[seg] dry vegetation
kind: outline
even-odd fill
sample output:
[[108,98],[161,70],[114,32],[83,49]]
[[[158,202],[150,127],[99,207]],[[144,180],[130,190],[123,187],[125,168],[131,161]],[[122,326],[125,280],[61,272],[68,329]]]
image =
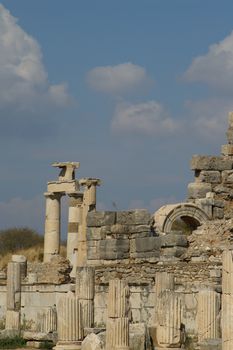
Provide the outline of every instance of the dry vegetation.
[[[43,237],[33,230],[28,228],[10,228],[6,230],[0,230],[0,271],[6,268],[7,264],[11,259],[12,254],[17,254],[25,256],[29,262],[43,261]],[[61,250],[60,254],[65,257],[66,255],[66,247],[63,245],[61,245]]]

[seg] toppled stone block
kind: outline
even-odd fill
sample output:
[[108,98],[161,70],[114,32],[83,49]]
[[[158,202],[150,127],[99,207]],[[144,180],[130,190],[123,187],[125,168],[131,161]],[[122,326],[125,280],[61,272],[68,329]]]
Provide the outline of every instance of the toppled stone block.
[[212,191],[212,187],[211,184],[207,183],[189,183],[188,186],[188,197],[191,198],[196,199],[201,198],[205,198],[207,193]]
[[151,218],[151,214],[145,209],[136,209],[138,210],[129,211],[125,211],[117,212],[117,219],[116,219],[118,224],[129,225],[149,225]]
[[92,334],[88,334],[82,342],[81,346],[81,350],[100,350],[104,349],[104,343],[102,339],[97,335],[99,334],[90,333]]
[[129,256],[129,240],[127,239],[108,239],[100,241],[100,259],[111,260],[128,258]]
[[197,178],[196,177],[197,181],[208,183],[214,183],[212,184],[220,183],[221,181],[221,176],[219,171],[210,171],[204,170],[200,172],[198,177]]
[[194,170],[216,170],[220,171],[227,170],[231,170],[233,167],[233,162],[231,159],[227,159],[223,157],[209,156],[194,155],[191,160],[191,169]]
[[187,237],[186,235],[180,235],[171,233],[160,237],[161,241],[160,240],[161,247],[176,247],[174,246],[186,247],[188,246],[188,242]]
[[155,250],[159,250],[161,246],[161,237],[145,237],[143,238],[138,238],[131,240],[131,244],[130,244],[132,253],[133,252],[150,252]]
[[116,214],[116,212],[108,211],[92,211],[87,214],[87,226],[92,227],[98,227],[115,224]]

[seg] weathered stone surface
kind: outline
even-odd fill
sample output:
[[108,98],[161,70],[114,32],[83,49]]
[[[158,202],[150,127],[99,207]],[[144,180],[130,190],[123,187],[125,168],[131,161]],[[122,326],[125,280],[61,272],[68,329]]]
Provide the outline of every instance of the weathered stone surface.
[[129,227],[126,225],[118,224],[114,224],[116,225],[112,225],[111,228],[111,233],[114,234],[127,234],[129,230]]
[[227,159],[223,157],[209,156],[194,155],[192,158],[191,163],[191,169],[194,170],[215,170],[220,171],[227,170],[231,170],[233,165],[233,161],[231,159]]
[[152,250],[154,251],[140,252],[130,252],[130,256],[131,258],[140,259],[138,258],[142,259],[146,259],[155,258],[159,260],[160,255],[160,251],[158,250]]
[[108,239],[100,241],[100,258],[103,259],[110,260],[115,259],[119,259],[128,258],[129,256],[129,240],[127,239]]
[[145,325],[144,323],[139,323],[135,324],[131,323],[129,326],[129,342],[130,350],[139,350],[150,349],[150,338]]
[[161,245],[161,247],[175,247],[173,246],[187,247],[188,245],[187,236],[185,235],[180,235],[171,233],[160,237]]
[[100,258],[100,242],[102,241],[88,241],[87,244],[87,259],[90,260],[99,260]]
[[102,229],[102,227],[88,227],[87,230],[87,240],[98,240],[105,239],[106,237],[106,233],[105,235]]
[[233,170],[226,170],[222,172],[222,180],[223,184],[233,184]]
[[213,207],[213,218],[216,219],[222,219],[224,216],[224,209],[216,207]]
[[159,250],[161,246],[161,237],[146,237],[142,238],[136,238],[131,240],[130,244],[131,252],[150,252],[155,250]]
[[150,225],[132,225],[128,227],[128,230],[131,235],[136,234],[144,234],[149,235],[151,233],[151,229]]
[[205,341],[200,343],[200,350],[222,350],[222,343],[221,339],[209,339]]
[[151,214],[145,209],[136,209],[138,210],[129,211],[125,211],[117,212],[117,222],[118,224],[129,225],[148,225],[150,222],[151,218]]
[[221,146],[221,151],[222,155],[227,156],[232,156],[233,154],[233,145],[231,144],[226,144]]
[[92,227],[99,227],[109,225],[113,225],[115,224],[116,214],[115,212],[107,211],[92,211],[87,214],[87,226]]
[[187,248],[181,247],[167,247],[169,248],[165,248],[161,249],[161,255],[169,257],[177,257],[177,258],[181,256],[186,253]]
[[200,198],[205,198],[207,193],[212,191],[212,187],[211,184],[207,183],[199,183],[195,182],[197,183],[189,183],[188,186],[188,197],[191,198],[195,199]]
[[200,172],[198,177],[195,179],[198,181],[203,182],[216,184],[221,182],[221,176],[219,171],[208,171],[204,170]]
[[104,348],[104,343],[98,335],[99,334],[89,333],[83,341],[82,340],[81,350],[103,350]]

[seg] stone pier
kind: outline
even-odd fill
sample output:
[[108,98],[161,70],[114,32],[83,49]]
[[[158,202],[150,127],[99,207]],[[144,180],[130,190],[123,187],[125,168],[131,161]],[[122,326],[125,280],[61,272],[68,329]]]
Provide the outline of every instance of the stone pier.
[[198,341],[201,342],[207,339],[214,339],[219,338],[219,330],[220,326],[219,323],[220,301],[220,294],[212,290],[205,289],[198,292],[198,307],[197,311],[198,323]]
[[49,262],[53,256],[59,254],[60,248],[60,213],[61,211],[60,206],[60,202],[62,193],[50,193],[45,193],[46,203],[46,214],[45,225],[44,248],[44,262]]
[[21,266],[19,262],[10,262],[9,264],[8,262],[7,273],[7,305],[6,320],[6,324],[5,328],[8,330],[19,330],[20,328],[20,319],[21,297]]
[[94,268],[90,267],[78,267],[77,269],[76,280],[76,296],[79,300],[80,305],[81,305],[83,324],[83,328],[89,328],[93,327],[94,319],[94,301],[95,283],[94,279],[95,277],[95,273]]
[[232,350],[233,348],[233,290],[233,250],[227,250],[223,252],[222,259],[222,350]]
[[68,222],[67,248],[67,258],[71,263],[73,267],[71,274],[72,277],[75,277],[76,269],[77,265],[78,247],[78,237],[82,230],[82,209],[83,197],[83,193],[79,192],[76,192],[72,193],[68,193],[69,199]]
[[57,323],[58,341],[54,349],[58,350],[77,350],[81,348],[81,342],[83,338],[83,331],[82,320],[81,309],[78,298],[71,292],[67,292],[64,296],[61,296],[58,302],[57,307]]
[[129,292],[128,286],[125,281],[119,279],[115,279],[109,281],[108,306],[108,315],[106,327],[106,350],[115,350],[120,349],[125,350],[129,349],[129,317],[128,319],[129,308],[128,304]]
[[160,294],[157,304],[158,319],[157,332],[157,340],[159,348],[179,348],[181,341],[181,299],[178,293],[173,291],[165,290]]

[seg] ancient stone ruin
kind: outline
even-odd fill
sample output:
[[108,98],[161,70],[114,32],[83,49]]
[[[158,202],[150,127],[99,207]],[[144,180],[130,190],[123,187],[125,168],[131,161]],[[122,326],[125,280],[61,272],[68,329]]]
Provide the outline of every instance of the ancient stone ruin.
[[[220,156],[207,156],[193,155],[190,168],[194,171],[195,181],[188,185],[188,196],[184,202],[166,205],[156,211],[153,215],[143,209],[124,211],[96,211],[96,187],[100,185],[100,180],[95,178],[75,179],[75,171],[80,165],[76,162],[56,163],[52,165],[61,169],[58,180],[49,182],[45,195],[46,207],[44,246],[44,261],[40,263],[28,263],[24,256],[13,255],[6,272],[0,272],[0,336],[20,334],[28,341],[28,346],[37,348],[49,343],[57,350],[105,350],[199,349],[204,350],[233,350],[233,182],[233,113],[229,113],[228,143],[222,147]],[[60,250],[61,201],[62,196],[69,196],[69,210],[67,236],[67,260],[58,255]]]

